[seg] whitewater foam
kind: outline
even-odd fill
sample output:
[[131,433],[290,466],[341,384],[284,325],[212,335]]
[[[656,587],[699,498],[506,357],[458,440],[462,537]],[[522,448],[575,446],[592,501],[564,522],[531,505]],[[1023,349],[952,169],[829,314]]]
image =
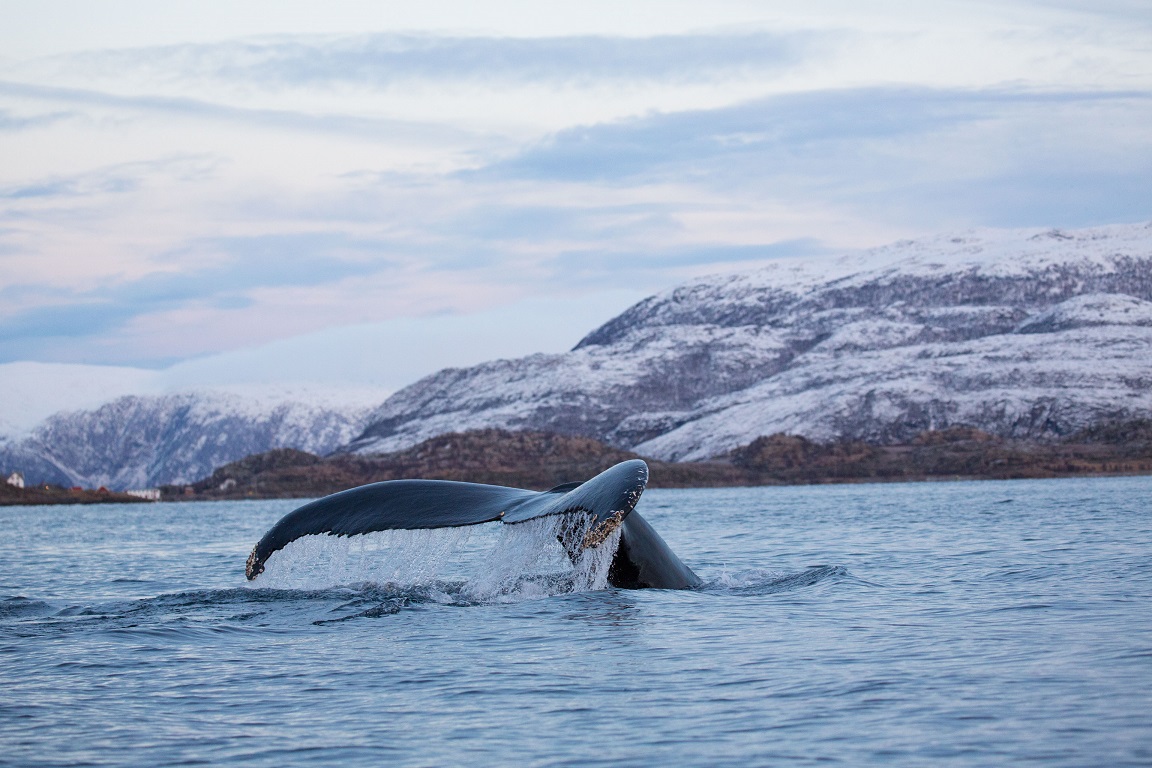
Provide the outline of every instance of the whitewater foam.
[[582,549],[580,543],[595,521],[584,513],[543,517],[514,525],[494,524],[453,528],[384,531],[349,537],[326,535],[305,536],[292,542],[268,559],[264,573],[251,586],[258,588],[315,590],[334,586],[374,584],[397,590],[432,589],[431,598],[444,602],[476,602],[509,601],[556,594],[607,589],[608,573],[621,536],[618,529],[599,546]]

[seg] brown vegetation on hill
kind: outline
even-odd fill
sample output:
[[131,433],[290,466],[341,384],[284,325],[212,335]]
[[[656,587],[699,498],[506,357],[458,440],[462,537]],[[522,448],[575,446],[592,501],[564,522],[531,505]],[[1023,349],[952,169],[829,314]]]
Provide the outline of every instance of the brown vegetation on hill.
[[[453,480],[540,489],[546,489],[567,482],[585,480],[619,462],[639,457],[633,453],[614,448],[588,438],[537,432],[512,432],[496,429],[441,435],[404,451],[374,456],[341,455],[325,458],[290,449],[282,449],[246,458],[217,469],[210,477],[188,486],[163,487],[165,498],[284,498],[317,496],[372,482],[410,478]],[[751,484],[752,480],[743,470],[727,462],[675,464],[649,460],[656,487],[715,486]]]
[[1044,478],[1083,475],[1152,473],[1152,439],[1132,439],[1139,435],[1152,436],[1152,429],[1131,423],[1101,427],[1073,435],[1063,444],[1005,440],[968,426],[926,431],[905,445],[875,446],[857,442],[817,444],[800,437],[781,435],[760,438],[730,455],[731,462],[761,476],[766,482],[802,483],[923,480],[930,479],[987,479]]
[[123,493],[109,491],[102,489],[70,489],[52,485],[39,485],[21,488],[0,482],[0,506],[116,503],[148,503],[147,500]]
[[[802,437],[779,434],[762,437],[711,462],[670,463],[648,459],[652,487],[694,487],[961,479],[1043,478],[1079,475],[1152,473],[1152,422],[1130,422],[1093,428],[1073,436],[1065,443],[1010,442],[968,426],[924,432],[907,445],[875,446],[860,442],[817,443]],[[217,469],[212,476],[189,486],[164,487],[165,499],[212,499],[317,497],[370,482],[408,478],[445,479],[544,489],[569,481],[586,480],[611,465],[638,456],[588,438],[537,432],[513,432],[489,429],[439,436],[404,451],[374,456],[339,455],[325,458],[287,448],[253,456]]]

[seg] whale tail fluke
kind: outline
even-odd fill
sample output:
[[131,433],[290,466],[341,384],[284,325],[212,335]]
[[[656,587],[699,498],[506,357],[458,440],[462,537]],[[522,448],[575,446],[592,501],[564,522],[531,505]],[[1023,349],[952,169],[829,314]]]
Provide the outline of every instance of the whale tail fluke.
[[245,576],[252,581],[262,572],[269,557],[296,539],[310,535],[325,534],[350,536],[395,529],[423,529],[466,526],[498,521],[511,525],[550,515],[584,513],[592,518],[578,547],[597,547],[618,528],[622,528],[619,546],[610,570],[609,583],[622,588],[646,587],[680,589],[700,585],[700,579],[682,563],[650,525],[633,510],[647,484],[648,468],[642,460],[630,460],[613,466],[584,483],[566,483],[543,492],[483,484],[430,480],[400,480],[375,483],[346,490],[308,503],[283,517],[259,540],[248,559]]

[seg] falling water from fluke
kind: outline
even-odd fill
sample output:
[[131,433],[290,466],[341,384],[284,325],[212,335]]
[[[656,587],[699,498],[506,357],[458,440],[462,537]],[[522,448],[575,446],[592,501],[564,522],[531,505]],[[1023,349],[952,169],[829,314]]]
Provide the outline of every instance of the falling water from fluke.
[[449,599],[471,602],[487,602],[607,588],[609,571],[621,537],[618,529],[597,547],[581,546],[595,520],[580,512],[539,518],[513,525],[498,524],[449,528],[383,531],[349,537],[310,534],[290,543],[269,560],[258,586],[281,589],[320,589],[333,586],[371,583],[400,589],[429,588],[444,592]]

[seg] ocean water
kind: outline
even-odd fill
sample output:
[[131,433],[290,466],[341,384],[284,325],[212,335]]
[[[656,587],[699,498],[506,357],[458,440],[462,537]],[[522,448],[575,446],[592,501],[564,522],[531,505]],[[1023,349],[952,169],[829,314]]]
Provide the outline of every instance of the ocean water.
[[299,502],[285,501],[0,509],[0,765],[812,765],[1152,765],[1152,478],[1105,479],[647,491],[638,508],[707,585],[686,592],[599,589],[603,563],[589,562],[578,573],[553,551],[548,530],[491,526],[471,530],[305,540],[273,558],[267,574],[251,586],[242,576],[247,552],[268,526]]

